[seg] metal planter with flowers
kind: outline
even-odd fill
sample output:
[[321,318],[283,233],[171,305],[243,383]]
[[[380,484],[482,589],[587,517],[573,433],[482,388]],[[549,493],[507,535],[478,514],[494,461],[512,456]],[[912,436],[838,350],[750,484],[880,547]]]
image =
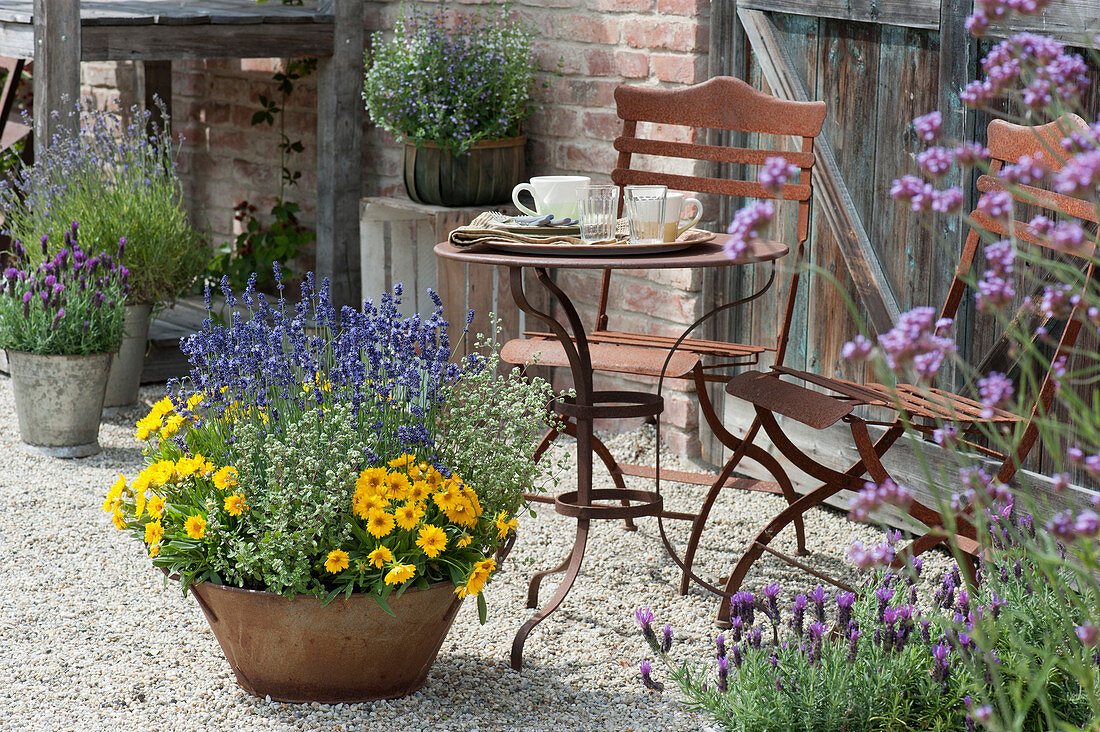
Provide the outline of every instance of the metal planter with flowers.
[[399,18],[391,39],[375,34],[367,64],[364,92],[366,107],[373,122],[404,142],[403,176],[407,193],[416,202],[450,206],[475,206],[508,202],[513,186],[525,178],[524,151],[526,138],[521,135],[522,123],[531,112],[530,95],[535,73],[531,51],[532,29],[502,11],[496,15],[468,15],[441,10],[433,14],[414,11]]
[[[27,444],[53,457],[82,457],[99,453],[98,432],[110,361],[122,339],[128,271],[107,254],[89,256],[77,242],[78,226],[75,222],[65,234],[63,246],[50,257],[48,239],[43,236],[38,266],[31,265],[31,253],[15,241],[15,263],[4,271],[3,289],[0,293],[0,346],[7,351],[21,439]],[[124,252],[124,241],[118,244],[118,260]]]
[[[180,580],[201,606],[244,690],[283,701],[348,702],[407,695],[422,685],[464,597],[475,595],[483,622],[487,611],[483,591],[497,567],[495,553],[515,529],[517,514],[541,470],[532,457],[552,392],[546,382],[525,380],[516,372],[498,376],[496,356],[465,358],[455,364],[440,306],[429,318],[400,316],[400,285],[377,305],[368,300],[362,312],[332,307],[325,282],[316,293],[308,275],[298,304],[292,307],[281,297],[274,306],[249,288],[242,299],[251,316],[221,327],[208,320],[203,331],[182,341],[192,365],[189,381],[170,385],[170,394],[137,424],[136,438],[145,441],[148,466],[132,480],[120,475],[102,504],[119,530],[127,530],[144,545],[154,565]],[[225,286],[228,304],[237,302]]]

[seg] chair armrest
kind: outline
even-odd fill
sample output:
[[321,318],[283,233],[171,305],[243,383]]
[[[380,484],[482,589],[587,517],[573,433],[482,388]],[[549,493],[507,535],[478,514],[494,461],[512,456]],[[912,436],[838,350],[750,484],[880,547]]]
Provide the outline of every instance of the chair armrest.
[[757,371],[747,371],[734,376],[728,381],[725,389],[728,394],[749,402],[753,405],[790,418],[816,429],[823,429],[830,426],[851,412],[854,406],[850,401],[843,401],[789,382],[782,381],[776,372],[764,373]]

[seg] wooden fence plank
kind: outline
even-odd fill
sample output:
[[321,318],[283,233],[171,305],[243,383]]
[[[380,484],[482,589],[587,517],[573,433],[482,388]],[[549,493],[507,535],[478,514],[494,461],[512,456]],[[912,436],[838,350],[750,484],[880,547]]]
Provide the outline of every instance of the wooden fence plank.
[[938,28],[939,3],[935,0],[741,0],[740,7],[772,12],[860,22],[926,29]]
[[[853,200],[840,172],[832,146],[823,138],[819,137],[816,149],[818,157],[819,184],[816,189],[824,204],[822,209],[836,236],[853,282],[867,311],[870,326],[878,333],[883,333],[894,325],[900,311],[855,208]],[[783,49],[776,41],[774,27],[765,14],[755,10],[738,10],[739,14],[762,70],[774,93],[788,99],[807,101],[808,97],[804,87],[792,71]]]
[[[36,154],[47,146],[55,134],[65,131],[76,134],[76,116],[67,114],[79,100],[80,80],[81,38],[79,20],[80,0],[34,0],[33,7],[34,46],[34,142]],[[55,116],[51,112],[61,112]]]

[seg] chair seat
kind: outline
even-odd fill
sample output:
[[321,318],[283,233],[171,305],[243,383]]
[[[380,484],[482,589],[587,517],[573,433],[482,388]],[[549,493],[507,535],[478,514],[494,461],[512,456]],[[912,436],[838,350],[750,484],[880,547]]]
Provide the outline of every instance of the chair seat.
[[[994,407],[990,416],[983,416],[990,408],[975,400],[937,388],[900,384],[893,387],[875,383],[858,384],[854,382],[784,367],[776,367],[769,373],[752,371],[741,373],[730,379],[726,388],[727,393],[819,429],[825,428],[850,413],[855,406],[868,406],[888,408],[918,419],[933,420],[971,426],[979,424],[1006,424],[1021,421],[1022,417]],[[823,394],[792,383],[780,381],[779,375],[788,375],[834,392],[836,395]]]
[[[636,374],[656,377],[660,376],[668,353],[667,349],[641,347],[598,342],[588,344],[594,370]],[[504,362],[517,365],[564,366],[570,365],[562,344],[554,338],[519,338],[508,341],[501,350],[501,357]],[[685,378],[700,362],[700,357],[695,354],[677,351],[669,362],[665,375],[671,378]]]
[[26,125],[9,120],[4,126],[2,136],[0,136],[0,150],[7,150],[18,141],[31,134],[32,128]]

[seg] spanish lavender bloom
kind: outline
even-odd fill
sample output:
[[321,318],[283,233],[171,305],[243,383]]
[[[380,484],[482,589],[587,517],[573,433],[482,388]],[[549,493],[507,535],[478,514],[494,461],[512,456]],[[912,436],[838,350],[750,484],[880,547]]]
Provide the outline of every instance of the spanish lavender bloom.
[[763,589],[763,593],[767,601],[768,613],[773,624],[778,624],[780,621],[780,611],[777,598],[781,590],[778,583],[771,583]]
[[743,660],[741,651],[738,645],[733,645],[731,654],[734,666],[739,669],[741,668]]
[[938,111],[934,111],[918,117],[912,121],[914,129],[920,138],[926,142],[932,142],[939,136],[942,125],[942,114]]
[[754,649],[760,649],[762,645],[762,629],[758,626],[754,626],[749,633],[749,646]]
[[1095,646],[1100,638],[1100,630],[1087,621],[1083,625],[1076,627],[1075,632],[1080,642],[1087,647]]
[[839,592],[836,597],[837,608],[837,627],[841,629],[846,629],[851,619],[851,610],[856,598],[855,594],[850,592]]
[[716,639],[716,657],[720,659],[726,656],[726,652],[725,638],[724,634],[720,633]]
[[635,617],[641,628],[641,632],[649,645],[655,652],[659,651],[659,644],[652,626],[654,615],[652,611],[648,606],[637,608],[635,612]]
[[722,692],[726,692],[728,688],[728,682],[729,660],[728,656],[723,656],[718,659],[718,675],[717,688]]
[[766,159],[757,176],[759,183],[769,192],[779,194],[782,190],[783,185],[787,183],[799,174],[799,169],[784,158],[779,156],[775,156]]
[[654,680],[651,675],[652,665],[649,661],[642,661],[639,666],[640,675],[643,685],[648,689],[654,691],[662,691],[664,687],[662,683]]
[[660,648],[661,653],[667,653],[671,649],[673,638],[673,632],[670,624],[666,623],[663,627]]
[[760,230],[774,218],[774,207],[770,201],[763,201],[755,200],[737,211],[727,230],[731,237],[724,245],[725,252],[731,259],[736,259],[744,255],[749,249],[754,241],[758,239]]
[[818,586],[810,593],[809,597],[813,600],[815,607],[815,617],[819,623],[824,622],[825,614],[825,602],[828,598],[828,595],[822,586]]
[[888,604],[895,594],[895,589],[883,586],[876,589],[875,595],[878,600],[878,607],[877,614],[880,622],[884,621],[885,614]]
[[791,626],[794,632],[796,638],[801,638],[803,634],[803,626],[805,609],[808,605],[808,600],[805,594],[800,593],[796,595],[792,608],[792,619]]
[[742,637],[744,625],[742,618],[738,616],[731,617],[731,638],[735,643],[739,643],[742,641]]
[[860,631],[857,629],[853,629],[849,632],[848,639],[848,650],[847,659],[848,663],[852,663],[856,660],[858,648],[858,639],[860,636]]
[[932,653],[934,661],[933,663],[932,676],[936,682],[946,685],[950,672],[949,648],[945,645],[941,643],[934,646]]
[[731,615],[741,618],[746,625],[751,625],[754,621],[754,608],[755,598],[752,592],[742,591],[734,594],[731,598]]

